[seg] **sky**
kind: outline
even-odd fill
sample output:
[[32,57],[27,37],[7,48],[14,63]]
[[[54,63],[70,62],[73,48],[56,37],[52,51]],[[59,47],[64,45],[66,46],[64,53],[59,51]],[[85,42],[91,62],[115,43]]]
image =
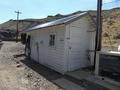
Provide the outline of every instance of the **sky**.
[[[16,19],[16,15],[15,11],[19,11],[18,10],[23,13],[21,14],[20,15],[20,19],[33,18],[38,18],[38,19],[46,17],[49,15],[55,15],[59,13],[62,14],[67,14],[72,13],[77,11],[92,10],[96,10],[97,4],[97,0],[0,0],[0,23],[2,23],[8,20],[12,19]],[[105,9],[109,9],[115,7],[120,7],[120,2],[118,3],[110,3],[115,0],[103,0],[103,8]]]

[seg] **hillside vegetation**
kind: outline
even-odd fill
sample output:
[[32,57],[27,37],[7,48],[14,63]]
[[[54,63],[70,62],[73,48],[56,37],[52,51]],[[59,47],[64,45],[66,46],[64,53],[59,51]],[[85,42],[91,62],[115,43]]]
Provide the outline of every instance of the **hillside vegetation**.
[[102,37],[103,35],[102,42],[103,47],[109,47],[113,48],[118,46],[119,44],[120,46],[120,8],[116,8],[114,9],[103,11],[103,29],[102,27],[103,31],[103,34]]
[[[65,15],[62,15],[58,14],[54,16],[49,16],[45,18],[41,19],[27,19],[19,20],[19,31],[22,31],[31,27],[36,26],[36,25],[45,23],[51,21],[62,18],[63,17],[65,17]],[[11,30],[16,31],[16,22],[17,24],[16,20],[12,20],[12,19],[2,24],[0,24],[0,30]]]
[[[47,18],[39,19],[29,19],[19,20],[19,24],[18,27],[19,25],[18,29],[19,27],[19,32],[20,32],[29,28],[37,25],[40,24],[54,20],[64,17],[65,17],[65,16],[58,14],[55,16],[48,16]],[[16,31],[16,24],[17,24],[16,20],[12,20],[12,19],[2,24],[0,24],[0,39],[5,40],[9,40],[15,37]]]
[[[120,46],[120,8],[113,8],[115,9],[105,10],[102,12],[103,23],[103,26],[102,31],[103,29],[102,38],[102,46],[105,47],[110,47],[108,48],[117,47],[119,44]],[[19,31],[21,31],[27,29],[36,25],[44,23],[58,19],[74,14],[83,12],[81,11],[76,12],[71,14],[65,15],[58,14],[54,16],[49,16],[45,18],[41,19],[29,19],[19,20]],[[0,30],[8,30],[14,32],[16,31],[16,20],[10,20],[0,25]],[[91,15],[91,16],[95,17],[96,15],[96,13],[95,15],[96,11],[89,11]]]

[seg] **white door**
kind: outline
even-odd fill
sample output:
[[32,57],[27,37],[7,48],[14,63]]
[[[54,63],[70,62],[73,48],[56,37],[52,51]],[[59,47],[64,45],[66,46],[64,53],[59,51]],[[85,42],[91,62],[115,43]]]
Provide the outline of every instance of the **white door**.
[[86,67],[87,63],[88,65],[87,55],[88,43],[87,32],[83,30],[78,29],[80,28],[71,27],[70,30],[70,34],[69,32],[70,36],[69,34],[70,38],[69,37],[68,51],[69,55],[68,55],[69,57],[68,66],[69,64],[68,69],[70,71],[74,70],[84,67]]
[[46,34],[44,30],[41,30],[40,33],[38,40],[39,40],[39,63],[44,64],[45,63],[46,53],[45,54],[46,50],[46,44],[47,46],[46,41]]
[[45,54],[44,51],[45,53],[44,48],[44,41],[42,40],[40,40],[40,44],[39,47],[40,45],[39,52],[39,63],[43,64],[44,62],[44,58]]

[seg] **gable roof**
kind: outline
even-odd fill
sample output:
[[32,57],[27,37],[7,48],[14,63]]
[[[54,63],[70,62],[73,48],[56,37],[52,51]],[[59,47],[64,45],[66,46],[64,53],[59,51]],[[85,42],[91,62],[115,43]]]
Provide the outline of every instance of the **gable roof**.
[[34,30],[43,28],[57,25],[64,24],[71,22],[82,16],[86,14],[86,12],[82,13],[76,14],[70,16],[59,19],[49,22],[35,26],[24,31],[26,32]]

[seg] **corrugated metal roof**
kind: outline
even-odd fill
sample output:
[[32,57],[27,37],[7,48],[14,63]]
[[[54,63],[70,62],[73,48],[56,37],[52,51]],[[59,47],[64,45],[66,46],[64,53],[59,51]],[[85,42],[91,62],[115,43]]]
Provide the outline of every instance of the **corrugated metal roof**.
[[73,15],[63,18],[49,22],[35,26],[24,31],[26,31],[26,32],[34,30],[43,28],[56,25],[63,24],[70,22],[79,17],[87,13],[85,12],[83,13],[81,13]]

